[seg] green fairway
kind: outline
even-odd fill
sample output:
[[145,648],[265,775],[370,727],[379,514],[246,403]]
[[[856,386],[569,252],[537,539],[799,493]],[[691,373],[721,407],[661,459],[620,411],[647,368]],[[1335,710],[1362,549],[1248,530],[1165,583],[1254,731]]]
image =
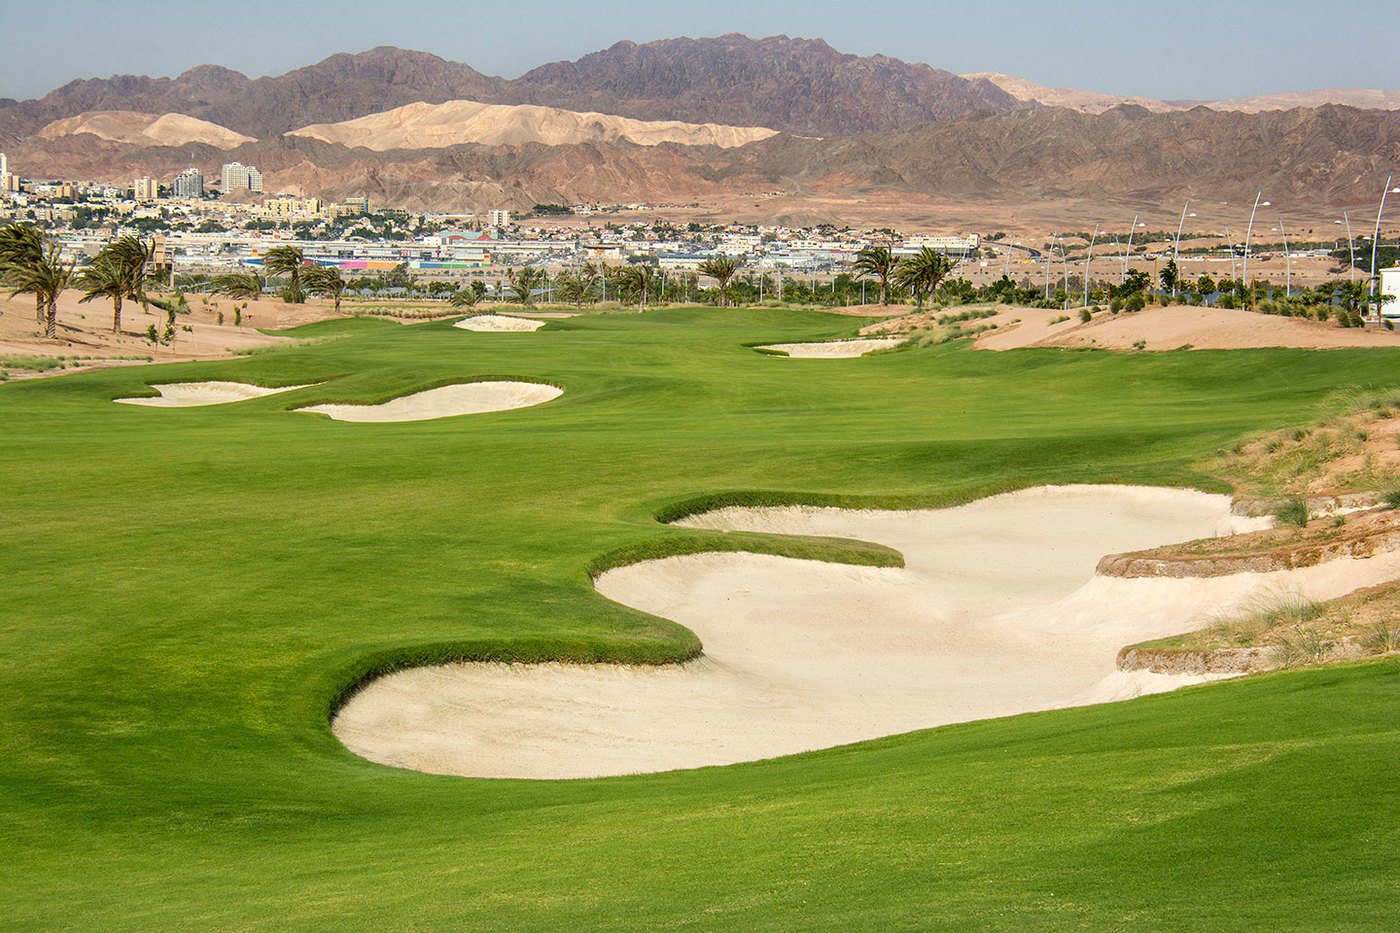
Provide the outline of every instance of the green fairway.
[[[224,362],[135,367],[0,385],[0,658],[1,899],[6,927],[118,929],[325,928],[1089,928],[1093,929],[1392,928],[1400,850],[1400,662],[1393,660],[1267,676],[1119,704],[950,727],[769,762],[653,776],[559,783],[442,778],[370,764],[350,754],[331,735],[327,718],[344,692],[373,671],[449,658],[669,661],[693,656],[699,644],[684,628],[606,601],[591,588],[590,571],[654,555],[736,547],[849,561],[890,562],[898,556],[871,545],[671,529],[656,520],[711,502],[798,501],[885,506],[947,503],[1014,486],[1065,481],[1221,485],[1192,466],[1241,435],[1307,422],[1339,385],[1400,386],[1397,351],[979,352],[957,344],[836,361],[764,356],[746,345],[851,336],[852,319],[817,313],[677,309],[562,319],[535,333],[468,333],[450,325],[348,320],[300,328],[309,344]],[[565,394],[539,407],[405,424],[352,424],[287,410],[319,402],[376,402],[434,386],[486,378],[553,382]],[[318,386],[230,405],[158,410],[110,403],[157,383],[209,379]]]

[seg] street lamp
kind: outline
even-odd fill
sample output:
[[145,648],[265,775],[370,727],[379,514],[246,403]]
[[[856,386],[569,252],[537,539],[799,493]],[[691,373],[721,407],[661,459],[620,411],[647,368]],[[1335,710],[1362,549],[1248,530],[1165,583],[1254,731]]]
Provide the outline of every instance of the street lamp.
[[1349,280],[1354,282],[1355,268],[1355,259],[1354,242],[1350,225],[1348,212],[1344,209],[1343,213],[1344,217],[1344,221],[1333,221],[1334,225],[1342,225],[1345,221],[1349,245],[1350,266],[1349,269]]
[[1263,189],[1259,189],[1252,211],[1246,235],[1241,278],[1246,289],[1249,287],[1247,273],[1252,226],[1259,206],[1271,206],[1271,201],[1261,201]]
[[1093,247],[1099,230],[1099,224],[1097,221],[1089,244],[1086,262],[1084,280],[1084,307],[1088,308],[1089,302],[1089,281],[1091,269]]
[[1145,226],[1145,223],[1139,223],[1140,213],[1135,213],[1122,261],[1122,271],[1121,282],[1126,282],[1127,267],[1131,252],[1133,235],[1137,227]]
[[[1176,271],[1179,279],[1180,268],[1178,263],[1179,247],[1179,243],[1186,217],[1189,216],[1194,218],[1198,215],[1194,212],[1187,213],[1189,202],[1183,205],[1183,211],[1179,223],[1178,229],[1174,243],[1172,264]],[[1172,291],[1172,296],[1175,297],[1177,293],[1177,281],[1174,279]]]
[[[1377,255],[1380,233],[1381,220],[1387,193],[1400,193],[1400,187],[1391,188],[1394,172],[1388,173],[1386,185],[1383,191],[1378,211],[1372,246],[1371,269],[1370,267],[1371,281],[1368,287],[1368,293],[1375,287],[1378,280]],[[1377,309],[1377,316],[1381,315],[1379,303]]]
[[1285,250],[1286,264],[1286,297],[1291,297],[1291,255],[1288,244],[1284,222],[1280,212],[1279,217],[1279,226],[1273,230],[1281,233]]

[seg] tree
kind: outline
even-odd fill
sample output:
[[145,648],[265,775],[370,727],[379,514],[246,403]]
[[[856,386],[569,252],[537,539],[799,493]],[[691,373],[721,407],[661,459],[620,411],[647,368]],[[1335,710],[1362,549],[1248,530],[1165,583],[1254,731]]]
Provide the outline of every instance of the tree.
[[742,261],[737,257],[726,255],[720,255],[705,260],[698,265],[697,270],[700,274],[715,280],[718,287],[720,307],[726,307],[728,303],[728,292],[730,281],[742,265]]
[[649,267],[638,265],[631,265],[616,269],[612,276],[616,291],[620,299],[627,301],[637,301],[640,310],[644,302],[650,283]]
[[889,281],[895,270],[896,263],[890,249],[885,246],[863,248],[858,252],[854,264],[858,278],[872,277],[878,280],[879,288],[878,301],[882,306],[887,304]]
[[[19,267],[29,266],[41,262],[45,251],[45,236],[37,226],[30,224],[16,224],[0,227],[0,281],[8,281],[9,270]],[[43,324],[45,317],[45,311],[42,297],[36,293],[36,321]]]
[[527,267],[519,270],[508,269],[506,275],[507,280],[516,300],[522,304],[529,306],[533,306],[533,292],[542,284],[544,277],[543,270],[537,268]]
[[45,336],[50,339],[57,339],[56,315],[58,298],[69,285],[73,275],[73,263],[62,263],[59,246],[51,244],[38,260],[6,267],[5,278],[5,287],[10,289],[11,297],[27,293],[35,294],[36,302],[44,308]]
[[100,252],[95,262],[76,277],[75,283],[84,293],[79,303],[84,303],[100,298],[111,298],[113,305],[113,333],[120,333],[123,300],[128,294],[127,270],[109,257],[104,258]]
[[1198,279],[1196,283],[1196,289],[1203,295],[1208,295],[1212,293],[1216,290],[1216,282],[1208,275],[1203,274]]
[[148,307],[148,298],[145,287],[149,267],[154,258],[155,250],[154,241],[145,242],[134,236],[128,235],[113,240],[101,249],[96,258],[98,262],[106,261],[116,266],[121,270],[126,286],[125,298],[140,302],[143,307]]
[[264,256],[264,268],[272,275],[288,274],[289,282],[283,293],[283,298],[289,303],[304,303],[306,295],[302,288],[302,271],[305,261],[303,252],[300,248],[291,246],[277,246],[268,250]]
[[338,268],[327,266],[318,266],[307,270],[305,277],[306,289],[308,293],[331,298],[334,303],[334,310],[336,314],[340,313],[342,295],[347,285]]
[[254,273],[229,273],[216,276],[212,281],[212,294],[226,296],[233,299],[255,300],[261,295],[263,282],[261,278]]
[[556,293],[561,300],[573,304],[576,308],[581,306],[592,297],[592,282],[583,276],[568,272],[563,272],[556,278]]
[[461,308],[469,308],[473,307],[477,304],[479,297],[474,289],[470,287],[463,287],[454,291],[448,299],[451,306]]
[[917,308],[922,309],[925,299],[934,292],[942,281],[954,269],[954,263],[945,255],[925,245],[913,256],[902,259],[895,265],[894,278],[896,284],[909,290],[915,298]]
[[1179,269],[1175,260],[1169,260],[1159,273],[1159,279],[1162,289],[1174,294],[1180,281]]

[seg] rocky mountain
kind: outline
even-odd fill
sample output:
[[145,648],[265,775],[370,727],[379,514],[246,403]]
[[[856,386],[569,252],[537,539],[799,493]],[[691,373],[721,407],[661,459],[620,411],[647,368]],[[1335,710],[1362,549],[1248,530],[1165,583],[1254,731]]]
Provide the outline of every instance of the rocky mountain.
[[48,123],[90,111],[117,110],[183,114],[216,123],[248,136],[265,138],[309,124],[342,122],[417,102],[438,103],[454,100],[537,105],[642,119],[769,127],[782,131],[828,135],[906,128],[983,111],[1002,111],[1027,106],[995,85],[883,56],[860,57],[837,52],[824,42],[779,36],[756,40],[734,34],[717,38],[664,40],[640,45],[626,41],[581,59],[542,66],[513,81],[486,76],[468,66],[426,53],[383,47],[357,54],[339,54],[282,75],[254,79],[219,66],[200,66],[173,79],[129,76],[73,81],[40,99],[0,106],[0,135],[30,135]]
[[1216,110],[1256,113],[1261,111],[1319,107],[1333,104],[1363,109],[1400,110],[1400,91],[1369,89],[1332,89],[1217,100],[1165,100],[1137,97],[1127,97],[1079,89],[1047,86],[1018,77],[995,72],[981,72],[961,75],[968,79],[983,79],[995,85],[1021,101],[1051,107],[1065,107],[1087,113],[1100,113],[1125,104],[1140,106],[1154,112],[1185,111],[1201,105]]
[[485,104],[466,100],[437,104],[417,103],[344,122],[306,126],[289,134],[350,146],[379,151],[446,147],[459,144],[502,145],[537,143],[554,146],[591,142],[612,143],[623,142],[650,147],[664,143],[734,147],[775,135],[776,131],[767,128],[687,123],[679,121],[643,121],[594,112],[579,112],[541,106]]
[[704,39],[676,38],[641,44],[622,42],[573,62],[558,62],[533,69],[511,84],[509,93],[519,101],[584,110],[594,110],[648,120],[666,119],[764,126],[804,135],[839,135],[906,128],[987,111],[1007,111],[1025,105],[990,82],[878,55],[863,57],[838,52],[823,41],[779,36],[756,40],[736,34]]

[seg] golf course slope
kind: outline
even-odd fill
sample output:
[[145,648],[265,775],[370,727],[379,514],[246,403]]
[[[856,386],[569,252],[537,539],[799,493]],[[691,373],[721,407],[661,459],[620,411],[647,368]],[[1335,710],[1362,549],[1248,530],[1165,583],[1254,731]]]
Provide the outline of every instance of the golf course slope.
[[[463,663],[689,667],[723,646],[677,587],[734,591],[795,566],[819,593],[897,591],[926,558],[894,537],[904,512],[986,507],[1011,490],[1083,484],[1232,490],[1201,465],[1248,438],[1310,425],[1343,385],[1400,386],[1392,348],[1115,354],[1032,349],[990,354],[954,342],[828,364],[788,365],[751,347],[849,338],[860,320],[798,311],[671,307],[640,313],[596,310],[521,339],[462,333],[448,319],[407,324],[364,317],[299,326],[272,349],[236,359],[128,366],[2,383],[0,693],[0,894],[7,929],[158,930],[344,929],[1165,930],[1393,929],[1399,872],[1400,662],[1393,657],[1231,679],[1130,700],[938,726],[759,762],[590,780],[496,780],[431,774],[369,761],[344,747],[331,728],[342,705],[393,672]],[[442,418],[409,425],[343,425],[285,410],[315,400],[367,405],[477,378],[564,385],[560,401],[498,416]],[[209,381],[322,387],[260,401],[158,412],[111,404],[166,384]],[[756,620],[779,629],[791,665],[811,649],[778,611]],[[1107,518],[1067,546],[1077,556],[1114,523]],[[763,602],[755,592],[732,603],[747,614]]]

